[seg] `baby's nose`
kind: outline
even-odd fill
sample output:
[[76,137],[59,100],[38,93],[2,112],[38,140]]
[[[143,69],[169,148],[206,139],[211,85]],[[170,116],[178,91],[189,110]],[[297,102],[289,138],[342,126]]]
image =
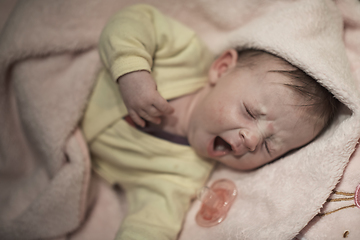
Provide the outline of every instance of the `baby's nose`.
[[241,129],[239,132],[240,137],[242,138],[244,143],[245,147],[249,149],[250,153],[251,152],[255,151],[259,143],[260,139],[260,135],[255,131],[254,131],[247,129]]

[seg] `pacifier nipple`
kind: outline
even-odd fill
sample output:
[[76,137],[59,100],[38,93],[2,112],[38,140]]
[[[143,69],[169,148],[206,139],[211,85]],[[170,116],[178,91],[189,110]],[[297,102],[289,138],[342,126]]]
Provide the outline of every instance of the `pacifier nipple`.
[[225,179],[221,179],[214,182],[211,187],[204,187],[199,190],[197,194],[198,199],[202,202],[201,208],[196,216],[196,221],[200,226],[205,227],[210,227],[218,224],[224,220],[232,204],[235,199],[237,194],[237,190],[235,185],[232,181]]

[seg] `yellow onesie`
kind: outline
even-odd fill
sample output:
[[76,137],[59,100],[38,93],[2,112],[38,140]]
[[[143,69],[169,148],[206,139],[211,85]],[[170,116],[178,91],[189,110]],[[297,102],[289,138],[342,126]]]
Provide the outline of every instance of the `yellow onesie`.
[[124,188],[129,205],[128,212],[117,234],[117,239],[130,240],[164,240],[175,239],[181,229],[182,223],[191,201],[194,197],[197,189],[201,188],[208,177],[214,164],[211,160],[200,158],[190,146],[182,145],[158,138],[138,130],[127,123],[123,118],[128,114],[115,81],[119,77],[127,73],[139,70],[148,70],[155,79],[159,92],[165,99],[170,100],[191,93],[204,86],[207,80],[207,71],[214,58],[207,48],[197,37],[194,32],[177,22],[165,16],[153,7],[146,5],[135,5],[122,10],[110,19],[101,36],[99,48],[104,68],[99,74],[98,79],[85,113],[82,123],[82,127],[91,152],[94,170],[111,184],[118,183]]

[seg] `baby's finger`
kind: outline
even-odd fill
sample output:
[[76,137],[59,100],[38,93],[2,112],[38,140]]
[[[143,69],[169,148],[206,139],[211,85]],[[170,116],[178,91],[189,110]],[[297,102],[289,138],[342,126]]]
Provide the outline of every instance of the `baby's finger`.
[[144,109],[145,112],[148,113],[149,116],[154,117],[159,117],[163,115],[163,113],[158,110],[155,106],[151,105],[151,106],[147,108],[149,109]]
[[159,95],[160,96],[156,98],[153,105],[155,107],[161,112],[164,114],[172,114],[174,111],[173,107],[162,97]]
[[161,122],[161,118],[157,117],[153,117],[151,116],[146,112],[142,110],[139,113],[140,116],[144,119],[155,124],[160,124]]
[[142,127],[145,127],[145,121],[134,111],[129,111],[129,115],[132,120],[138,125]]

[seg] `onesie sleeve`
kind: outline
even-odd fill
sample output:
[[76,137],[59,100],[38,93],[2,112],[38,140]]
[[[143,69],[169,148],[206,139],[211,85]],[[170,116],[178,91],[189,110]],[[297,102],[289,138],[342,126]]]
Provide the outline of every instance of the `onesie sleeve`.
[[155,59],[159,56],[162,58],[177,55],[184,51],[195,36],[194,32],[172,19],[164,15],[155,8],[151,6],[143,4],[139,4],[123,9],[111,18],[101,34],[99,47],[100,55],[104,65],[111,75],[114,82],[121,76],[127,73],[140,70],[145,70],[151,72]]

